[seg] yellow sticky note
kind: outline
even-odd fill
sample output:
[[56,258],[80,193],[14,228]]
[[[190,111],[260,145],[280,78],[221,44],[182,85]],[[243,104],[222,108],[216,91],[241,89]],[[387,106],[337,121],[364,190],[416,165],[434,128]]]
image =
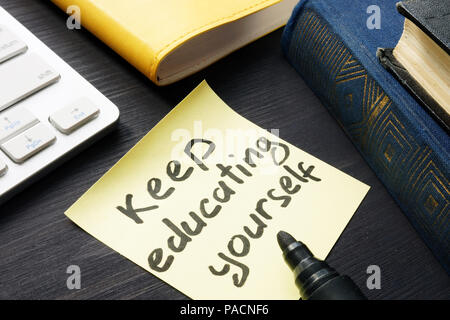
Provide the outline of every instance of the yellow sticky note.
[[283,229],[307,244],[317,257],[324,259],[335,243],[368,191],[369,187],[283,140],[250,122],[233,111],[203,82],[161,121],[130,151],[67,211],[66,215],[83,229],[113,249],[190,297],[196,299],[299,299],[292,272],[284,261],[276,239],[277,232]]

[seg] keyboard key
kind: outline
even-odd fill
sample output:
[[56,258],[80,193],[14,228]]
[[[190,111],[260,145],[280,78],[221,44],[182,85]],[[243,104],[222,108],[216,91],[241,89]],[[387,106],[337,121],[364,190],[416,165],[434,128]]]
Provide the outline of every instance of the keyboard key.
[[37,55],[35,54],[27,54],[27,55],[17,58],[0,66],[0,111],[7,108],[12,105],[40,90],[56,82],[60,79],[60,75],[54,70]]
[[93,119],[97,117],[100,111],[88,98],[83,98],[70,105],[59,110],[53,114],[49,118],[50,122],[61,132],[65,134],[69,134],[82,126]]
[[18,38],[12,33],[8,30],[4,26],[0,25],[0,63],[1,63],[23,52],[27,51],[27,45]]
[[38,119],[29,111],[23,108],[12,108],[14,109],[1,113],[0,114],[0,144],[38,123]]
[[4,175],[6,172],[8,168],[6,164],[1,160],[0,161],[0,177]]
[[15,137],[2,144],[1,148],[14,162],[19,163],[23,163],[24,161],[50,145],[56,140],[56,138],[52,131],[43,124],[40,123],[32,127]]

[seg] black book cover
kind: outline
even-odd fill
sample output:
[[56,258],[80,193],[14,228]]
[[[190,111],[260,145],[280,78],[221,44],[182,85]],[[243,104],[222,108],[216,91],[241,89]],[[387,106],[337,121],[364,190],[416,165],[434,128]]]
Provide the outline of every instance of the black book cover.
[[[425,33],[448,54],[450,54],[450,47],[449,43],[450,31],[450,0],[409,0],[397,3],[397,8],[400,13],[411,21]],[[420,104],[426,108],[447,132],[450,132],[450,116],[423,88],[395,58],[393,54],[393,49],[385,49],[379,48],[377,54],[382,65],[398,79],[402,84],[417,100]]]

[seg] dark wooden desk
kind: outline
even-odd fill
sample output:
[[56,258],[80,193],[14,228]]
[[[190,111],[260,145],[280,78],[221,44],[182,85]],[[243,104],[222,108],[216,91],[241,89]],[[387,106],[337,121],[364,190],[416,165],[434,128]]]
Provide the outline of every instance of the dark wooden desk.
[[[302,80],[284,59],[280,50],[281,29],[242,49],[196,75],[171,86],[158,88],[85,30],[71,32],[65,27],[66,15],[47,1],[19,0],[0,0],[0,4],[116,104],[121,112],[120,124],[115,131],[19,194],[0,207],[0,298],[9,299],[185,299],[184,295],[104,245],[79,228],[64,216],[63,212],[74,202],[165,115],[203,79],[232,107],[244,116],[265,128],[279,128],[281,137],[371,186],[371,190],[327,259],[337,270],[352,276],[371,299],[450,298],[450,280],[431,252],[421,240],[393,200],[337,124]],[[80,290],[68,290],[66,286],[66,268],[70,265],[80,265],[82,278]],[[366,289],[367,267],[373,263],[381,267],[381,290]]]

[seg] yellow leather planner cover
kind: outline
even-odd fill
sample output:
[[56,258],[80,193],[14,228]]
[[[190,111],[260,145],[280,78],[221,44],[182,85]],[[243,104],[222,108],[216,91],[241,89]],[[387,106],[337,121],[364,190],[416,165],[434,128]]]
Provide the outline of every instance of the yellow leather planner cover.
[[159,85],[166,85],[181,79],[209,65],[237,49],[285,24],[297,0],[129,0],[51,0],[69,14],[78,9],[81,24],[154,82]]

